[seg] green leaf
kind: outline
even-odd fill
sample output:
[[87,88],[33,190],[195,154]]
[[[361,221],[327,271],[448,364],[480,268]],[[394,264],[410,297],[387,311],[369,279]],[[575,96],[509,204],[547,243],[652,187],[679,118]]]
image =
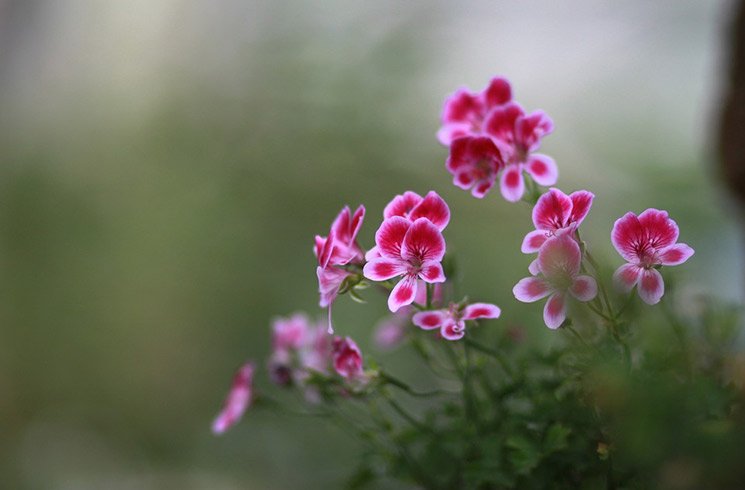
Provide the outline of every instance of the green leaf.
[[555,423],[549,427],[546,433],[543,446],[544,453],[549,454],[564,449],[568,446],[567,440],[572,430],[559,423]]

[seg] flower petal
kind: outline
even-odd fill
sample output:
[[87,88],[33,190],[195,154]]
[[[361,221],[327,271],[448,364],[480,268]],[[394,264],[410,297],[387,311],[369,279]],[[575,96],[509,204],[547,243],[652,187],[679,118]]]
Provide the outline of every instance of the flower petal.
[[521,248],[521,252],[526,254],[533,253],[537,252],[543,244],[548,238],[547,232],[544,230],[534,230],[526,235],[522,243]]
[[391,312],[395,312],[402,307],[410,304],[415,300],[417,289],[417,280],[415,276],[409,275],[405,275],[398,283],[391,292],[388,299],[388,306]]
[[516,299],[522,302],[529,303],[537,301],[549,295],[552,290],[548,283],[541,278],[537,277],[528,277],[520,280],[513,288],[513,293]]
[[597,296],[598,288],[596,281],[592,276],[580,275],[575,278],[569,290],[570,294],[580,301],[585,302],[589,301]]
[[555,329],[559,328],[566,318],[566,302],[563,294],[557,292],[550,296],[544,308],[544,323],[551,329]]
[[500,182],[500,189],[503,196],[508,202],[516,202],[520,200],[524,193],[524,181],[520,164],[512,164],[507,166],[501,175]]
[[446,281],[446,279],[442,266],[439,261],[426,261],[422,266],[420,271],[419,276],[422,280],[428,283],[441,283]]
[[643,272],[639,281],[637,290],[641,299],[646,303],[650,305],[657,304],[660,300],[664,293],[664,282],[660,273],[655,269],[645,269]]
[[483,91],[483,97],[487,107],[492,107],[504,104],[508,102],[512,99],[511,87],[507,79],[500,77],[495,77],[490,82],[488,87]]
[[552,132],[554,128],[553,121],[544,111],[538,110],[529,115],[518,118],[515,123],[515,140],[518,145],[522,146],[525,150],[530,151],[537,149],[540,144],[541,139]]
[[453,184],[462,189],[467,190],[471,188],[474,184],[475,180],[472,169],[468,168],[462,168],[457,171],[453,176]]
[[471,130],[472,126],[470,123],[450,123],[442,126],[438,131],[436,135],[438,140],[442,145],[447,146],[451,145],[453,141],[459,138],[473,134]]
[[394,216],[383,221],[375,236],[375,240],[382,257],[396,258],[400,257],[402,244],[411,224],[407,219],[399,216]]
[[590,209],[595,196],[591,192],[584,190],[580,190],[572,193],[569,197],[573,203],[571,215],[569,220],[577,225],[581,224],[589,212]]
[[525,169],[535,182],[543,186],[550,186],[555,184],[558,179],[558,169],[554,160],[549,156],[541,154],[531,154],[527,161]]
[[563,228],[567,225],[572,212],[572,200],[560,190],[552,187],[549,191],[540,196],[533,209],[532,214],[532,218],[536,229],[543,230],[550,230],[554,231]]
[[661,251],[659,257],[661,261],[662,265],[670,266],[679,265],[685,262],[694,254],[694,250],[686,244],[682,243],[678,243],[667,248]]
[[643,269],[640,267],[634,264],[627,263],[619,267],[614,273],[613,280],[615,287],[619,290],[627,293],[636,286],[641,276]]
[[637,244],[644,239],[644,231],[636,215],[632,212],[628,212],[623,216],[615,221],[611,234],[611,242],[621,256],[626,260],[630,262],[636,262],[639,258],[637,255]]
[[473,188],[471,192],[473,196],[480,199],[484,197],[489,191],[495,183],[495,177],[490,179],[483,179],[478,182]]
[[431,311],[417,312],[412,318],[412,323],[417,326],[423,329],[428,330],[439,328],[442,326],[448,317],[446,313],[440,310],[435,310]]
[[515,140],[515,124],[518,118],[524,115],[523,109],[515,102],[510,102],[494,108],[487,116],[483,128],[484,132],[506,144],[512,144]]
[[377,246],[372,246],[365,254],[365,260],[368,261],[373,260],[371,259],[382,257]]
[[573,278],[579,273],[581,260],[581,252],[578,244],[571,236],[567,234],[548,239],[538,252],[538,265],[541,272],[551,281],[557,280],[561,282],[566,279]]
[[465,334],[465,325],[463,321],[453,322],[451,321],[441,327],[441,334],[443,338],[453,341],[461,339]]
[[530,263],[528,267],[528,271],[534,276],[540,274],[539,263],[538,259],[537,258]]
[[448,206],[444,200],[434,191],[430,191],[411,211],[409,218],[411,221],[415,221],[419,218],[427,218],[441,231],[445,229],[450,219],[450,211]]
[[441,117],[443,124],[458,122],[468,122],[483,112],[483,104],[478,95],[471,93],[467,88],[461,88],[446,99]]
[[474,303],[467,306],[463,311],[462,320],[472,320],[482,318],[490,318],[492,319],[500,317],[501,312],[500,308],[495,305],[487,303]]
[[376,258],[369,261],[363,266],[363,275],[368,279],[375,281],[384,281],[404,274],[407,269],[407,263],[400,259],[396,259],[383,257],[381,258]]
[[658,250],[672,245],[676,242],[679,235],[679,229],[675,221],[669,218],[667,211],[650,208],[641,213],[638,218],[640,224],[644,228],[652,242],[652,246]]
[[410,227],[406,233],[401,246],[401,256],[404,260],[424,262],[429,261],[441,261],[445,253],[445,241],[440,230],[426,218],[418,218]]
[[394,216],[398,216],[408,218],[412,210],[422,201],[422,197],[416,193],[411,191],[407,191],[402,195],[397,195],[388,203],[384,209],[384,219],[388,219]]

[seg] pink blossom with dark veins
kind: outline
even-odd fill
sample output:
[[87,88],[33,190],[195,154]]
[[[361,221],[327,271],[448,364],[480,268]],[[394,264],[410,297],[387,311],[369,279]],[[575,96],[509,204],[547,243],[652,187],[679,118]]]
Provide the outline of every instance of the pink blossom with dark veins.
[[437,134],[438,139],[443,145],[448,146],[459,137],[478,135],[482,133],[484,121],[487,115],[492,109],[508,102],[512,99],[511,87],[508,81],[501,77],[494,77],[482,92],[475,93],[465,88],[460,88],[446,99],[441,117],[442,125]]
[[551,329],[558,329],[566,318],[566,310],[567,296],[570,295],[580,301],[585,302],[592,300],[597,294],[597,284],[594,278],[586,275],[579,275],[582,257],[580,247],[575,240],[565,234],[547,240],[539,250],[536,266],[538,275],[520,280],[513,288],[513,293],[518,300],[526,303],[533,302],[549,297],[544,309],[544,322]]
[[363,223],[365,212],[365,207],[360,205],[353,215],[348,207],[343,208],[332,224],[328,237],[316,236],[314,252],[318,260],[316,272],[319,284],[320,306],[328,308],[328,333],[333,333],[331,318],[331,306],[338,295],[341,286],[345,279],[354,273],[341,267],[350,264],[357,264],[361,266],[364,260],[364,252],[356,241],[356,237]]
[[498,318],[502,311],[495,305],[487,303],[474,303],[463,307],[456,304],[451,304],[448,308],[440,310],[433,310],[418,312],[413,316],[412,321],[416,326],[426,330],[439,329],[442,337],[448,340],[460,340],[465,334],[465,321],[472,320],[490,318]]
[[552,120],[543,111],[537,110],[530,114],[526,114],[520,105],[515,102],[510,102],[494,109],[488,116],[484,125],[484,132],[492,137],[504,160],[505,166],[500,178],[500,189],[504,198],[512,203],[521,199],[525,190],[523,170],[538,184],[544,186],[554,185],[558,178],[558,170],[552,157],[534,152],[539,148],[542,138],[552,132],[554,127]]
[[565,234],[573,235],[587,215],[594,199],[594,194],[585,190],[576,191],[568,196],[558,189],[552,188],[539,198],[533,209],[532,218],[536,230],[529,233],[525,236],[521,248],[522,253],[536,253],[546,240],[554,236]]
[[251,362],[247,362],[238,369],[234,376],[230,390],[227,396],[222,409],[212,424],[212,432],[218,436],[234,425],[240,420],[245,411],[252,403],[253,395],[253,388],[254,364]]
[[628,263],[618,268],[614,274],[614,282],[620,290],[628,292],[636,286],[640,297],[645,303],[652,305],[658,303],[664,294],[664,282],[661,274],[657,269],[661,266],[672,266],[682,264],[694,254],[694,250],[685,243],[676,243],[679,235],[679,229],[675,221],[671,219],[666,211],[654,209],[647,209],[638,216],[630,212],[615,221],[611,235],[611,241],[618,252]]
[[456,186],[466,190],[470,189],[473,196],[479,198],[483,198],[495,184],[498,175],[505,165],[502,154],[491,138],[487,136],[469,136],[456,139],[451,145],[446,165],[447,170],[453,175],[453,182]]
[[388,301],[389,309],[393,312],[414,302],[418,288],[418,278],[428,283],[440,283],[446,281],[441,262],[445,252],[445,241],[440,230],[426,218],[418,218],[413,223],[400,216],[394,216],[385,220],[376,233],[376,243],[380,256],[370,260],[364,265],[363,276],[374,281],[384,281],[397,277],[402,277],[391,292]]

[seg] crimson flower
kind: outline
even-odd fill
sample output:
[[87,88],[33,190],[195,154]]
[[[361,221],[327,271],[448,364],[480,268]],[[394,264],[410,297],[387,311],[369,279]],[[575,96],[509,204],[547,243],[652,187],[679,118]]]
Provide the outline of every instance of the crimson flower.
[[629,292],[636,285],[640,298],[646,303],[652,305],[659,302],[664,293],[664,284],[662,276],[657,269],[661,266],[672,266],[682,264],[694,254],[694,250],[685,243],[676,243],[679,235],[679,229],[675,221],[669,218],[667,212],[655,209],[647,209],[638,216],[630,212],[615,221],[611,235],[611,241],[618,252],[628,263],[618,268],[614,274],[614,282],[622,291]]
[[554,329],[559,328],[566,318],[566,303],[568,294],[583,302],[591,301],[597,294],[597,285],[594,278],[584,275],[579,275],[581,262],[581,253],[578,243],[572,238],[566,234],[552,238],[544,243],[538,252],[537,269],[539,276],[529,277],[520,280],[513,288],[513,293],[518,300],[524,302],[534,302],[546,297],[549,297],[544,309],[544,322],[549,328]]
[[493,186],[496,181],[499,172],[504,168],[505,164],[500,151],[492,139],[487,136],[467,136],[459,138],[452,142],[446,165],[447,170],[453,175],[453,184],[465,190],[471,189],[472,196],[479,198],[483,198]]
[[233,378],[231,388],[227,396],[222,409],[212,424],[212,432],[217,435],[221,434],[238,422],[241,418],[246,409],[250,406],[253,396],[253,388],[254,364],[251,362],[247,362],[238,369]]
[[465,88],[461,88],[446,99],[441,118],[443,124],[437,134],[438,139],[443,145],[447,146],[460,137],[480,134],[486,117],[492,109],[510,101],[512,97],[510,84],[506,79],[499,77],[494,77],[483,91],[479,93],[474,93]]
[[553,131],[553,122],[543,111],[539,110],[527,115],[520,105],[515,102],[510,102],[496,108],[488,115],[484,128],[484,132],[493,138],[496,145],[499,149],[506,165],[500,177],[500,187],[503,197],[510,202],[515,202],[521,199],[524,193],[525,185],[523,174],[523,169],[540,185],[547,186],[555,184],[558,177],[558,170],[553,159],[546,155],[534,153],[539,147],[542,138]]
[[328,327],[329,333],[333,332],[331,321],[331,306],[338,295],[341,286],[345,279],[353,273],[341,267],[350,264],[362,264],[365,255],[356,241],[356,237],[363,223],[365,212],[365,207],[360,205],[352,216],[350,207],[344,207],[332,224],[328,237],[316,236],[314,252],[318,260],[318,265],[316,271],[319,284],[320,302],[320,307],[328,307]]
[[536,230],[529,233],[525,236],[521,248],[522,253],[536,253],[549,237],[565,234],[573,234],[588,214],[595,195],[585,190],[576,191],[568,196],[558,189],[552,187],[548,192],[544,193],[538,200],[532,211],[532,217]]
[[445,242],[440,230],[428,218],[418,218],[413,223],[400,216],[394,216],[384,221],[376,233],[375,239],[380,257],[373,258],[366,263],[363,270],[364,277],[374,281],[383,281],[400,276],[403,277],[392,290],[388,300],[389,309],[394,313],[403,306],[411,304],[415,299],[417,292],[417,278],[429,283],[440,283],[446,280],[440,263],[445,253]]
[[332,350],[333,354],[333,365],[336,372],[345,379],[357,379],[363,376],[363,371],[362,367],[363,363],[362,355],[360,350],[354,341],[348,337],[334,337]]
[[441,336],[448,340],[460,340],[465,334],[465,321],[483,318],[498,318],[501,313],[500,308],[495,305],[487,303],[472,303],[464,308],[452,303],[449,308],[440,310],[423,311],[415,314],[412,319],[413,324],[425,330],[430,330],[439,328]]

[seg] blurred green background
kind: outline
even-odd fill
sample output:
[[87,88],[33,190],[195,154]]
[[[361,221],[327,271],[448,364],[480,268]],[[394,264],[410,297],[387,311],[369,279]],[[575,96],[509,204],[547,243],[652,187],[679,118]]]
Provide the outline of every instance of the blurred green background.
[[[481,202],[453,186],[443,164],[447,153],[434,138],[444,97],[461,85],[480,90],[495,73],[509,77],[517,99],[528,109],[543,108],[555,119],[556,130],[542,146],[560,165],[562,190],[589,188],[598,196],[583,232],[594,252],[612,268],[622,262],[608,242],[613,219],[651,206],[668,210],[698,254],[675,274],[684,283],[680,297],[704,293],[739,302],[743,294],[742,243],[735,211],[717,182],[710,141],[715,132],[729,2],[689,0],[469,2],[133,1],[125,2],[0,0],[0,478],[2,489],[137,489],[338,488],[358,456],[356,443],[327,422],[252,412],[225,437],[214,438],[208,430],[239,362],[268,356],[270,318],[303,309],[318,315],[312,237],[324,233],[342,205],[366,204],[369,216],[361,234],[363,246],[369,246],[386,202],[402,190],[437,190],[450,204],[453,219],[446,232],[449,249],[458,255],[464,290],[473,298],[496,302],[505,312],[497,327],[525,323],[531,336],[547,336],[537,307],[516,302],[511,286],[524,275],[530,259],[518,252],[522,237],[531,227],[527,205],[509,205],[495,191]],[[406,374],[407,352],[375,353],[370,342],[372,325],[386,313],[382,296],[361,307],[343,297],[335,311],[337,329],[358,339],[365,352]],[[263,372],[257,377],[260,390],[269,388]]]

